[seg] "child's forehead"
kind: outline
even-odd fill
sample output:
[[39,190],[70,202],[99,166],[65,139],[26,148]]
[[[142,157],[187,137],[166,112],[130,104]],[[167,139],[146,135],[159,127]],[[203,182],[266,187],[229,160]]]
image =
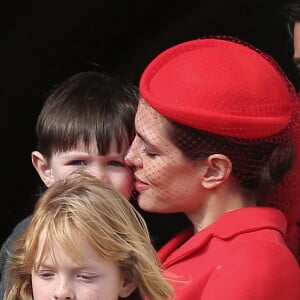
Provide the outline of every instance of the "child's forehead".
[[69,146],[70,147],[66,149],[66,152],[78,151],[87,152],[96,152],[98,151],[97,142],[96,138],[91,138],[86,142],[84,142],[82,138],[79,138],[74,144]]
[[[57,253],[62,253],[69,254],[72,258],[77,257],[81,258],[84,257],[85,250],[88,249],[91,251],[91,247],[90,245],[82,233],[83,232],[78,231],[78,228],[72,226],[67,226],[67,228],[62,228],[61,224],[59,225],[56,231],[48,228],[43,228],[39,235],[36,255],[35,256],[35,261],[40,263],[51,262],[49,261],[55,262],[57,257]],[[79,245],[81,247],[75,247]]]

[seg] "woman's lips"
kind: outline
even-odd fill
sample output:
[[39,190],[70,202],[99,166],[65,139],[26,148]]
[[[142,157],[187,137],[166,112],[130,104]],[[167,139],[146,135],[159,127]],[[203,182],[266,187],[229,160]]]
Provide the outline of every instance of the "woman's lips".
[[137,178],[136,179],[134,185],[136,190],[139,192],[142,192],[149,188],[149,185],[142,181]]

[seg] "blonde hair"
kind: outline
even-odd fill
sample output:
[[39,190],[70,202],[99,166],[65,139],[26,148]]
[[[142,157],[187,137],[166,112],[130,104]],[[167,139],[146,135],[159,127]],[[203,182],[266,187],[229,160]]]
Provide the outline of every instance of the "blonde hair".
[[[80,265],[82,254],[76,245],[76,238],[79,234],[84,237],[98,254],[105,259],[116,262],[122,271],[124,271],[137,286],[137,291],[125,299],[142,299],[146,297],[152,300],[169,299],[173,297],[173,290],[162,274],[156,253],[151,243],[146,224],[141,216],[128,201],[111,187],[92,176],[84,174],[80,176],[75,176],[55,183],[41,196],[36,205],[32,219],[25,232],[14,242],[13,253],[10,255],[5,300],[23,299],[22,300],[32,299],[31,274],[32,269],[39,266],[51,249],[53,242],[60,244],[72,259]],[[36,265],[36,259],[38,251],[39,239],[42,232],[46,237],[42,250]]]

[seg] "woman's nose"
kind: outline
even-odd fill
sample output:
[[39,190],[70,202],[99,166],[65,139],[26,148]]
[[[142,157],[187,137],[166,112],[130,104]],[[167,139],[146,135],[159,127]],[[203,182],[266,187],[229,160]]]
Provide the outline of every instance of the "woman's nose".
[[124,158],[125,162],[128,166],[135,167],[140,167],[142,166],[142,162],[141,159],[138,154],[136,142],[136,140],[135,138],[128,150]]
[[130,147],[125,155],[124,160],[127,165],[131,167],[133,166],[132,159],[132,154],[131,147]]

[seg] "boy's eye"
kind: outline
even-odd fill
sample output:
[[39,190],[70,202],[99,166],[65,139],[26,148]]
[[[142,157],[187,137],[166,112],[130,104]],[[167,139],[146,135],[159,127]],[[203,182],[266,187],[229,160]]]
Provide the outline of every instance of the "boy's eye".
[[119,167],[123,167],[126,165],[122,162],[117,161],[111,160],[113,161],[109,161],[108,164],[110,166]]
[[82,160],[75,160],[73,162],[72,160],[69,164],[71,165],[80,166],[86,166],[87,165],[86,161]]

